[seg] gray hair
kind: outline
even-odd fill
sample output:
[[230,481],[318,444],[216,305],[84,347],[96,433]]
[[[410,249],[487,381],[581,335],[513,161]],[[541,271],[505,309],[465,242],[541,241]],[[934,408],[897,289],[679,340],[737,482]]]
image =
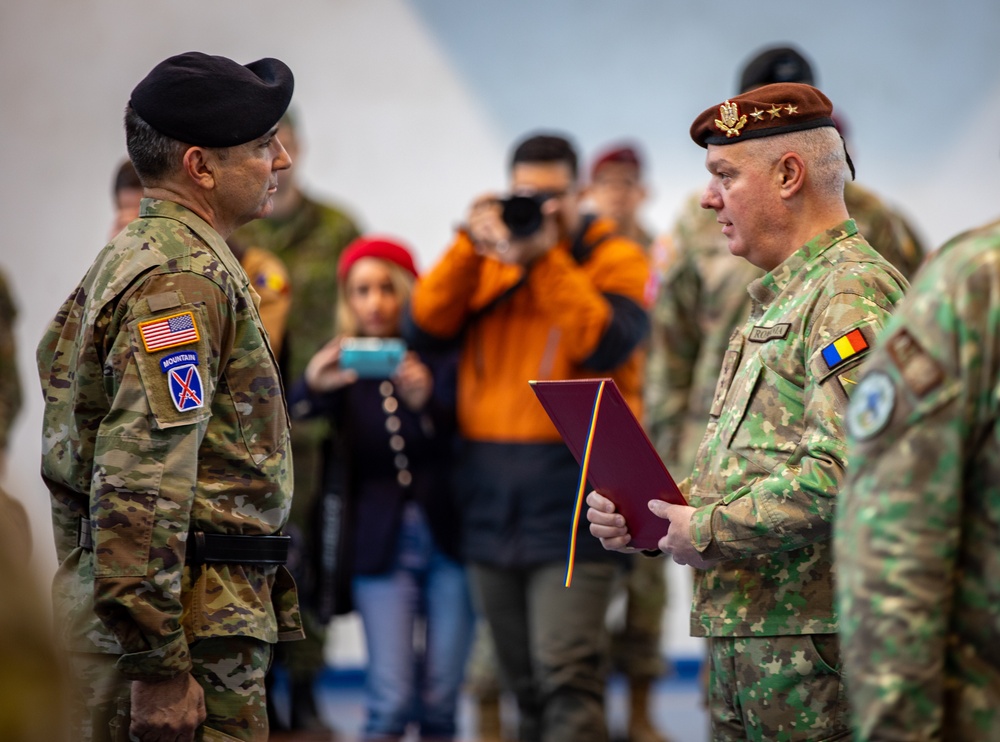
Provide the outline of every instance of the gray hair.
[[143,186],[156,185],[179,168],[184,154],[188,147],[184,143],[164,135],[155,130],[129,106],[125,110],[124,120],[126,135],[126,144],[129,157]]
[[835,128],[827,126],[772,136],[755,140],[755,156],[759,162],[765,162],[773,166],[787,152],[797,152],[806,164],[806,176],[810,185],[816,192],[828,197],[843,196],[844,188],[849,172],[843,140]]

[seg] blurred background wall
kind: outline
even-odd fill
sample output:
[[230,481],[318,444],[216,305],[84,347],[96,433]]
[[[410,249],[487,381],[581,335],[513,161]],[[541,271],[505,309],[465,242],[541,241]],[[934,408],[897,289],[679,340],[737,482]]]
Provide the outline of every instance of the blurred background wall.
[[[308,191],[346,206],[364,228],[398,234],[416,247],[423,268],[438,258],[473,194],[504,186],[509,143],[535,128],[569,131],[587,162],[596,148],[625,136],[640,141],[648,155],[651,193],[645,220],[659,232],[668,229],[683,198],[704,183],[703,152],[687,138],[688,125],[699,111],[735,93],[738,67],[761,46],[790,41],[812,58],[819,84],[848,123],[858,179],[909,215],[931,247],[968,227],[1000,217],[1000,5],[994,0],[966,0],[917,6],[907,0],[842,0],[836,3],[795,0],[688,2],[677,0],[299,0],[176,0],[154,4],[109,0],[6,0],[0,7],[0,149],[5,175],[0,202],[0,265],[8,273],[18,305],[19,367],[27,398],[16,428],[4,485],[30,508],[36,545],[35,565],[45,580],[54,568],[46,493],[38,477],[41,401],[33,363],[34,348],[47,322],[103,245],[111,223],[111,175],[124,153],[121,113],[133,86],[162,58],[191,49],[225,55],[244,63],[266,56],[283,58],[296,74],[295,100],[306,147],[299,162]],[[666,645],[675,655],[698,654],[700,645],[687,637],[688,576],[674,568]]]

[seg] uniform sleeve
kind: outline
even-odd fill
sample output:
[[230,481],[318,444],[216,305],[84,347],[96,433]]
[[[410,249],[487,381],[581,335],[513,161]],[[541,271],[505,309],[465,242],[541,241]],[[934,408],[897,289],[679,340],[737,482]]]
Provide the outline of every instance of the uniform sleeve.
[[5,451],[8,445],[10,430],[22,404],[22,391],[17,368],[16,350],[14,335],[14,324],[16,316],[16,309],[4,278],[0,273],[0,456]]
[[232,347],[234,319],[228,300],[213,283],[198,275],[181,273],[147,279],[120,308],[106,339],[106,385],[113,404],[100,424],[96,442],[90,501],[93,533],[95,611],[126,651],[117,664],[125,677],[151,679],[171,677],[191,669],[190,657],[181,624],[181,594],[186,540],[197,483],[198,450],[208,425],[212,398]]
[[962,651],[952,640],[961,622],[977,623],[977,611],[983,610],[982,626],[995,620],[995,603],[966,594],[956,621],[954,586],[962,569],[978,570],[976,564],[959,565],[957,556],[963,540],[962,519],[970,495],[963,485],[978,412],[994,408],[1000,318],[992,308],[1000,281],[996,264],[958,276],[943,269],[928,277],[907,298],[866,369],[850,408],[850,473],[838,511],[835,539],[844,664],[856,724],[862,739],[920,740],[949,738],[943,727],[947,675],[946,654]]
[[700,280],[693,262],[682,257],[668,271],[660,286],[652,313],[650,351],[644,390],[646,418],[651,438],[659,454],[670,467],[680,464],[680,449],[691,393],[696,365],[702,340],[697,320],[700,290]]
[[[890,315],[890,304],[884,296],[879,301],[854,293],[835,293],[813,316],[805,348],[808,356],[803,380],[790,379],[775,371],[764,352],[757,356],[758,369],[745,382],[754,388],[728,444],[735,453],[748,461],[758,475],[728,494],[718,503],[697,509],[692,518],[692,533],[696,547],[710,558],[737,559],[780,551],[790,551],[831,537],[836,496],[845,473],[846,447],[843,419],[847,400],[846,389],[854,385],[858,367],[874,344],[875,337]],[[823,352],[832,342],[858,331],[867,347],[831,369]]]

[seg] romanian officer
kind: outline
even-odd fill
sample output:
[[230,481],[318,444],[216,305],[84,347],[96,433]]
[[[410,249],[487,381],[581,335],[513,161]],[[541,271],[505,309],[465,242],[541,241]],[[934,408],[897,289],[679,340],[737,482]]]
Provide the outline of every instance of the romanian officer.
[[881,337],[879,347],[867,363],[848,410],[849,477],[838,511],[835,540],[847,686],[859,740],[1000,740],[1000,583],[997,578],[1000,553],[1000,326],[1000,226],[1000,221],[960,236],[943,247],[920,276]]
[[[732,335],[722,368],[707,429],[691,476],[680,484],[689,506],[652,501],[649,510],[671,524],[658,546],[678,563],[695,567],[691,634],[709,637],[710,713],[714,740],[770,740],[847,739],[851,731],[839,672],[838,627],[833,595],[832,519],[847,457],[843,417],[858,368],[907,285],[906,278],[866,243],[847,214],[843,193],[849,165],[826,96],[810,85],[785,83],[765,86],[707,109],[693,123],[690,136],[706,150],[710,179],[701,206],[713,209],[731,251],[766,272],[750,284],[751,308],[748,320]],[[591,530],[609,548],[628,548],[628,527],[609,500],[594,492],[589,495]]]
[[273,642],[301,637],[294,584],[282,565],[288,545],[280,532],[290,509],[292,472],[285,401],[276,365],[256,310],[257,295],[224,240],[237,226],[268,213],[278,173],[290,160],[276,136],[276,125],[293,95],[293,75],[285,64],[269,57],[243,66],[227,58],[190,52],[161,61],[134,89],[125,114],[126,146],[145,189],[140,215],[108,244],[56,315],[38,349],[38,367],[45,400],[42,473],[51,494],[59,566],[54,583],[54,611],[68,648],[78,697],[73,740],[135,738],[140,740],[267,739],[264,681]]

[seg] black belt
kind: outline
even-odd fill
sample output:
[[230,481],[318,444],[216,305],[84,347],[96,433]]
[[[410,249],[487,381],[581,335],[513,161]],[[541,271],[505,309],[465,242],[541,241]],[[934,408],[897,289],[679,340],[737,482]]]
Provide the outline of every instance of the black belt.
[[[189,532],[186,544],[186,560],[187,564],[220,563],[258,565],[286,564],[287,560],[290,540],[290,536],[259,536],[194,532]],[[78,533],[78,546],[89,551],[93,549],[93,541],[90,520],[81,518]]]

